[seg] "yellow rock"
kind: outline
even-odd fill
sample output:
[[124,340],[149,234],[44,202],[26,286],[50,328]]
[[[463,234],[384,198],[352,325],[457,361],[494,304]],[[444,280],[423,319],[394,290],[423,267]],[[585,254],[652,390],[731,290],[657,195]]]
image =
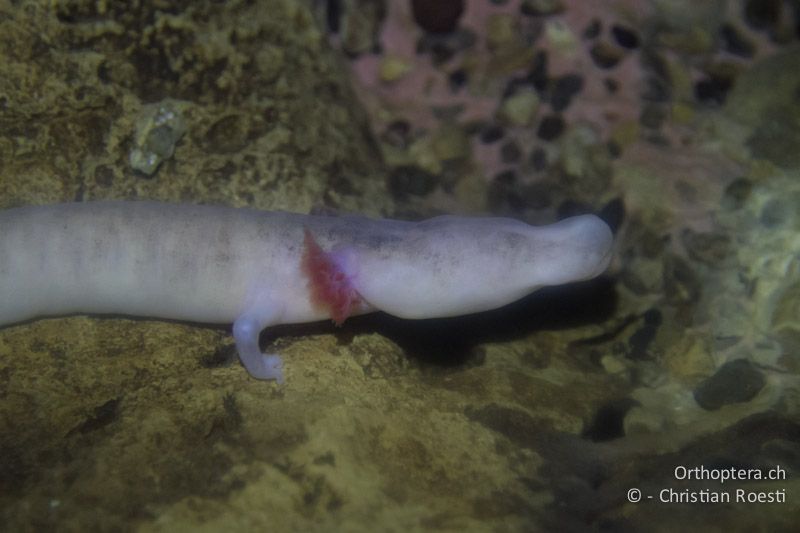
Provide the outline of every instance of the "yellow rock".
[[676,123],[685,124],[689,124],[695,116],[694,109],[689,105],[685,103],[681,102],[677,102],[673,104],[671,112],[672,118]]
[[511,46],[515,46],[519,39],[519,27],[517,18],[507,14],[494,14],[488,18],[486,26],[486,32],[487,45],[489,49],[495,51]]
[[673,376],[679,380],[693,385],[714,372],[715,366],[709,346],[703,338],[696,335],[688,334],[670,343],[664,358],[665,365]]
[[535,91],[531,90],[521,90],[504,100],[498,113],[501,120],[513,126],[526,126],[531,124],[541,101]]
[[387,82],[392,82],[401,78],[411,71],[413,67],[410,62],[395,56],[388,55],[381,61],[379,74],[382,81]]

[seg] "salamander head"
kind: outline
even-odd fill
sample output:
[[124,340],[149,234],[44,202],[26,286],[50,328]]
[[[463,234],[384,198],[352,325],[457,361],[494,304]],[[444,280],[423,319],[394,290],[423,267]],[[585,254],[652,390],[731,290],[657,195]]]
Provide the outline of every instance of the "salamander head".
[[364,300],[376,308],[401,317],[416,318],[453,316],[492,309],[513,302],[540,287],[589,279],[602,273],[610,261],[613,239],[610,229],[601,219],[590,214],[566,219],[548,226],[535,227],[513,219],[443,216],[421,222],[413,226],[400,241],[381,248],[359,251],[359,273],[354,286]]

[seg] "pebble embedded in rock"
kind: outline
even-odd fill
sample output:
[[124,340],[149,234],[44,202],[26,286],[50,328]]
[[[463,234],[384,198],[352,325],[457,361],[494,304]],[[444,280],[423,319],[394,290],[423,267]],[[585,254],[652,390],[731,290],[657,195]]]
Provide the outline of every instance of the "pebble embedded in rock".
[[506,212],[516,212],[520,211],[526,207],[526,203],[520,194],[517,182],[517,174],[512,170],[506,170],[495,176],[492,182],[489,186],[487,201],[492,211],[501,213]]
[[389,55],[385,55],[381,61],[379,69],[379,74],[381,81],[389,83],[399,80],[407,74],[413,69],[413,64],[399,57]]
[[571,102],[573,97],[581,91],[583,87],[583,77],[579,74],[571,73],[573,74],[567,74],[558,78],[554,81],[552,93],[550,99],[551,105],[554,111],[559,112],[565,110]]
[[565,127],[564,120],[558,115],[550,115],[543,118],[537,130],[537,136],[541,139],[547,141],[551,141],[559,137],[563,132]]
[[638,47],[640,41],[638,36],[634,30],[616,24],[610,29],[615,40],[621,47],[629,49],[634,49]]
[[520,30],[519,21],[514,17],[508,14],[493,14],[487,19],[485,28],[486,42],[487,47],[491,50],[500,53],[504,52],[508,53],[519,45],[520,41]]
[[469,156],[470,152],[470,143],[466,132],[463,128],[450,124],[445,124],[437,130],[431,139],[430,147],[438,160],[442,162],[463,160]]
[[538,109],[540,101],[536,92],[532,90],[521,90],[505,99],[501,105],[498,114],[501,119],[508,124],[515,126],[523,126],[530,125]]
[[695,401],[705,410],[716,410],[726,405],[747,402],[754,398],[765,385],[765,379],[762,373],[746,359],[738,359],[724,364],[716,373],[699,384],[694,393]]
[[468,29],[458,28],[450,33],[440,34],[425,33],[418,42],[416,48],[416,53],[421,54],[430,53],[434,65],[440,65],[448,61],[452,58],[459,52],[467,50],[474,46],[477,41],[477,37],[475,33]]
[[622,58],[623,54],[619,48],[605,42],[599,42],[590,48],[590,55],[596,66],[605,69],[609,69],[615,67]]
[[399,199],[403,200],[409,195],[421,197],[427,195],[435,189],[438,181],[436,176],[417,166],[409,165],[405,165],[394,168],[389,177],[389,188],[393,195]]
[[456,29],[460,18],[464,10],[464,0],[440,0],[436,1],[422,0],[412,0],[412,9],[414,20],[420,27],[429,32],[434,33],[449,33]]
[[548,77],[548,56],[545,50],[539,50],[534,56],[530,70],[526,78],[540,94],[546,89],[549,82]]
[[170,99],[166,99],[161,102],[143,106],[136,124],[134,146],[129,155],[129,162],[132,168],[147,176],[152,175],[163,161],[172,157],[177,143],[188,128],[182,114],[190,105],[186,102]]

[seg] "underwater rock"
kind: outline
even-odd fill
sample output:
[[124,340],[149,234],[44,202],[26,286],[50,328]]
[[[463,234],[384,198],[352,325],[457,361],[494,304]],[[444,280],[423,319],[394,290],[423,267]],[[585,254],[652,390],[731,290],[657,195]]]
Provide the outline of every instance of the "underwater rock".
[[765,379],[762,373],[747,360],[743,359],[738,359],[724,364],[715,374],[704,381],[695,389],[694,394],[695,401],[703,408],[707,410],[716,410],[727,404],[747,402],[754,398],[765,385]]
[[183,114],[189,103],[171,99],[166,99],[160,102],[143,106],[139,117],[136,122],[135,144],[129,155],[129,161],[132,168],[148,176],[152,175],[163,161],[172,157],[176,145],[187,129]]

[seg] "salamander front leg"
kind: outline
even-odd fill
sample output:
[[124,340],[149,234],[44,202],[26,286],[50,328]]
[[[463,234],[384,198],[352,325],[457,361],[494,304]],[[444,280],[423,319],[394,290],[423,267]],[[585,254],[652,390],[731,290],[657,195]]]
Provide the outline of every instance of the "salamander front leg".
[[281,306],[271,302],[259,305],[250,307],[236,319],[233,325],[233,334],[241,362],[252,376],[257,379],[275,379],[279,384],[283,384],[282,367],[282,360],[278,354],[262,354],[259,345],[259,335],[263,329],[278,322],[281,312]]

